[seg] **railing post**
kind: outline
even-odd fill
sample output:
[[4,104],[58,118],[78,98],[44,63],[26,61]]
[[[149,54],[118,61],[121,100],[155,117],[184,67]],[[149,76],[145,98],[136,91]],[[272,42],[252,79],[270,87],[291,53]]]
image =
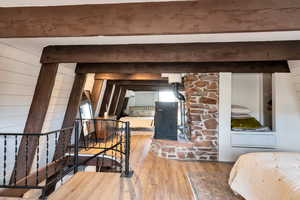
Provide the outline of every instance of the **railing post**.
[[129,122],[125,122],[125,170],[122,175],[122,177],[132,177],[133,173],[134,172],[130,170],[130,148],[131,140],[130,142],[131,137],[130,132],[130,124]]
[[75,121],[75,139],[74,154],[74,173],[75,175],[78,171],[78,161],[79,145],[79,122],[77,121]]

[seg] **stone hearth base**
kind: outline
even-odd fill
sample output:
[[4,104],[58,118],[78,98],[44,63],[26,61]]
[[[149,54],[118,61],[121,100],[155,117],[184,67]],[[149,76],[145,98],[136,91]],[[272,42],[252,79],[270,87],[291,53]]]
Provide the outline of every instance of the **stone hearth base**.
[[214,149],[201,147],[201,148],[195,146],[195,144],[191,142],[181,142],[169,140],[164,140],[152,139],[151,150],[153,152],[158,156],[163,158],[181,160],[217,160],[217,154],[218,152]]

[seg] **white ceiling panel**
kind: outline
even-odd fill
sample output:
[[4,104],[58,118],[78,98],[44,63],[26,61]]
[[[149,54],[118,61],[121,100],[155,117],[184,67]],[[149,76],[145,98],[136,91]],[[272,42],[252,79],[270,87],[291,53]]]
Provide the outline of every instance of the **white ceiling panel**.
[[273,32],[239,33],[205,34],[181,35],[160,35],[138,36],[108,36],[86,37],[71,37],[49,38],[20,38],[4,39],[0,39],[0,42],[9,45],[16,47],[20,49],[32,52],[34,54],[39,55],[44,47],[50,45],[84,45],[119,44],[140,44],[163,43],[184,43],[207,42],[236,42],[259,41],[277,41],[296,40],[300,40],[300,31],[289,31],[287,32]]
[[94,4],[106,4],[110,3],[111,4],[124,3],[143,2],[154,2],[173,1],[179,1],[177,0],[129,0],[0,0],[0,7],[13,7],[42,6],[49,6],[68,5],[75,5]]

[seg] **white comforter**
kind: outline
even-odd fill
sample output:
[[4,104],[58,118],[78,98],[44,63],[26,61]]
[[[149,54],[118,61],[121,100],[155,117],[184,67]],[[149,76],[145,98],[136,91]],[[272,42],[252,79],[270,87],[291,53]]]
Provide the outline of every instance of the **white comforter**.
[[131,117],[127,116],[129,117],[124,117],[120,119],[121,121],[130,122],[130,127],[133,128],[153,128],[154,126],[154,118],[152,117]]
[[265,152],[261,153],[250,153],[241,156],[235,164],[230,175],[229,184],[233,191],[239,194],[248,200],[300,200],[300,153],[276,152],[277,153]]

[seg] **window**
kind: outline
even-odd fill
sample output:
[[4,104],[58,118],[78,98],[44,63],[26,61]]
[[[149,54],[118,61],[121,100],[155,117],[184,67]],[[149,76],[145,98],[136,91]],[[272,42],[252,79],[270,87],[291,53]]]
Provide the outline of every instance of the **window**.
[[159,91],[159,101],[162,102],[177,102],[177,99],[172,91]]
[[91,107],[90,103],[85,103],[80,106],[80,111],[82,119],[91,119],[93,118],[92,114]]
[[231,111],[231,126],[232,130],[237,131],[271,131],[273,127],[272,106],[272,74],[268,73],[245,73],[241,74],[237,73],[232,73],[232,93],[231,100],[232,104]]

